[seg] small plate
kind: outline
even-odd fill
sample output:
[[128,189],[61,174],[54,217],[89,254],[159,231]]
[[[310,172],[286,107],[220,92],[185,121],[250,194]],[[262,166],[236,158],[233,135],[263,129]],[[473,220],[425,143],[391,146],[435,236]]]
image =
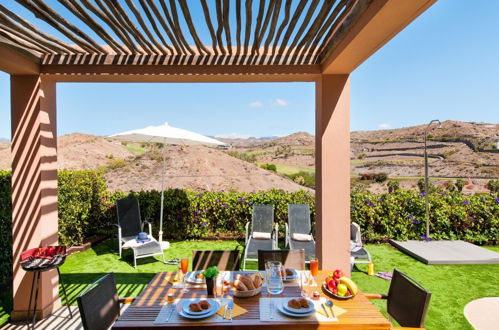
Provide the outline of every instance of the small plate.
[[277,309],[282,313],[289,316],[294,317],[300,318],[301,317],[306,317],[315,314],[315,307],[309,312],[306,313],[292,312],[285,309],[285,304],[287,307],[287,301],[277,305]]
[[[216,301],[212,299],[208,299],[194,298],[195,299],[185,300],[180,308],[179,307],[178,314],[186,318],[196,319],[205,318],[213,315],[220,309],[220,304]],[[210,309],[200,312],[194,312],[190,311],[189,304],[194,303],[201,301],[202,300],[207,300],[210,304]]]
[[306,300],[309,302],[309,308],[304,308],[296,309],[288,306],[288,302],[289,300],[282,303],[284,309],[291,313],[302,314],[311,313],[309,312],[315,311],[315,306],[313,302],[309,299]]
[[201,278],[201,279],[196,277],[198,274],[204,272],[201,270],[197,270],[199,271],[192,271],[187,273],[186,276],[186,282],[194,284],[204,284],[206,283],[205,278]]
[[283,279],[284,282],[288,282],[297,280],[298,278],[299,280],[299,274],[297,270],[292,268],[286,268],[292,271],[294,273],[291,275],[286,275]]

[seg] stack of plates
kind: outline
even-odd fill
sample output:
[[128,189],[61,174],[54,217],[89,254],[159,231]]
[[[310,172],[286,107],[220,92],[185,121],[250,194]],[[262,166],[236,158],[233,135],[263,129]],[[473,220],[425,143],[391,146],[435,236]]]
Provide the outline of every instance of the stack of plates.
[[[213,315],[220,309],[220,304],[216,301],[212,299],[208,299],[192,298],[194,299],[185,300],[181,305],[178,312],[182,317],[193,319],[199,319],[208,317]],[[192,312],[189,306],[192,303],[197,303],[202,300],[206,300],[210,303],[210,308],[199,312]]]
[[297,270],[292,268],[286,268],[288,269],[294,274],[290,275],[286,275],[283,281],[286,282],[294,281],[299,279],[299,274]]
[[309,308],[302,308],[298,309],[292,308],[288,306],[288,301],[290,300],[283,300],[282,303],[277,305],[278,310],[282,313],[289,316],[296,317],[306,317],[314,314],[316,311],[314,303],[311,300],[307,299],[309,302]]
[[206,282],[204,277],[200,278],[199,278],[196,276],[204,271],[191,271],[186,274],[186,282],[194,284],[205,284]]

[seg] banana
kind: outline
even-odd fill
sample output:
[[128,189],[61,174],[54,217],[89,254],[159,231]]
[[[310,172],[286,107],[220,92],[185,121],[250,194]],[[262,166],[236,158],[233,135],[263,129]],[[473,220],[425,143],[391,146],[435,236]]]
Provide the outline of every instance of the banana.
[[347,286],[349,291],[355,296],[356,295],[358,291],[358,287],[357,286],[350,278],[346,277],[341,277],[339,280],[339,281]]

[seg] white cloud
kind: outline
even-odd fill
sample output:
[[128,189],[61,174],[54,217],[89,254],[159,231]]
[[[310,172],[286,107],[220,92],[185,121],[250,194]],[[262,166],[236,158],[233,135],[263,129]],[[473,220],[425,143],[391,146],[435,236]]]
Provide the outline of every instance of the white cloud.
[[259,101],[256,101],[252,102],[248,105],[253,108],[262,107],[263,105],[263,103]]
[[378,127],[380,129],[389,129],[393,127],[390,124],[386,123],[381,123],[383,124],[379,124]]
[[275,100],[276,105],[281,106],[287,106],[288,104],[288,102],[282,99],[279,99],[279,98]]

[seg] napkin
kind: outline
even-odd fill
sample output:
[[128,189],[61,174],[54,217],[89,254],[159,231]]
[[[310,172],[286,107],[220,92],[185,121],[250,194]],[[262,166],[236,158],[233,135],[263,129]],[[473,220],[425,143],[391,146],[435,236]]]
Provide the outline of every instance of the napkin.
[[[331,312],[329,307],[325,306],[325,307],[327,311],[327,315],[325,312],[321,305],[322,304],[320,304],[316,306],[316,309],[318,313],[329,318],[331,318],[332,317]],[[338,305],[333,305],[334,316],[337,318],[341,315],[347,312],[346,311],[346,310],[342,308],[337,306]]]
[[169,278],[169,283],[174,284],[181,282],[181,277],[179,273],[181,272],[177,272],[175,273],[170,275]]
[[[233,319],[248,312],[249,311],[245,309],[238,305],[234,303],[234,306],[232,310],[232,317]],[[220,309],[216,313],[222,317],[224,316],[225,306],[226,305],[224,305],[220,307]]]

